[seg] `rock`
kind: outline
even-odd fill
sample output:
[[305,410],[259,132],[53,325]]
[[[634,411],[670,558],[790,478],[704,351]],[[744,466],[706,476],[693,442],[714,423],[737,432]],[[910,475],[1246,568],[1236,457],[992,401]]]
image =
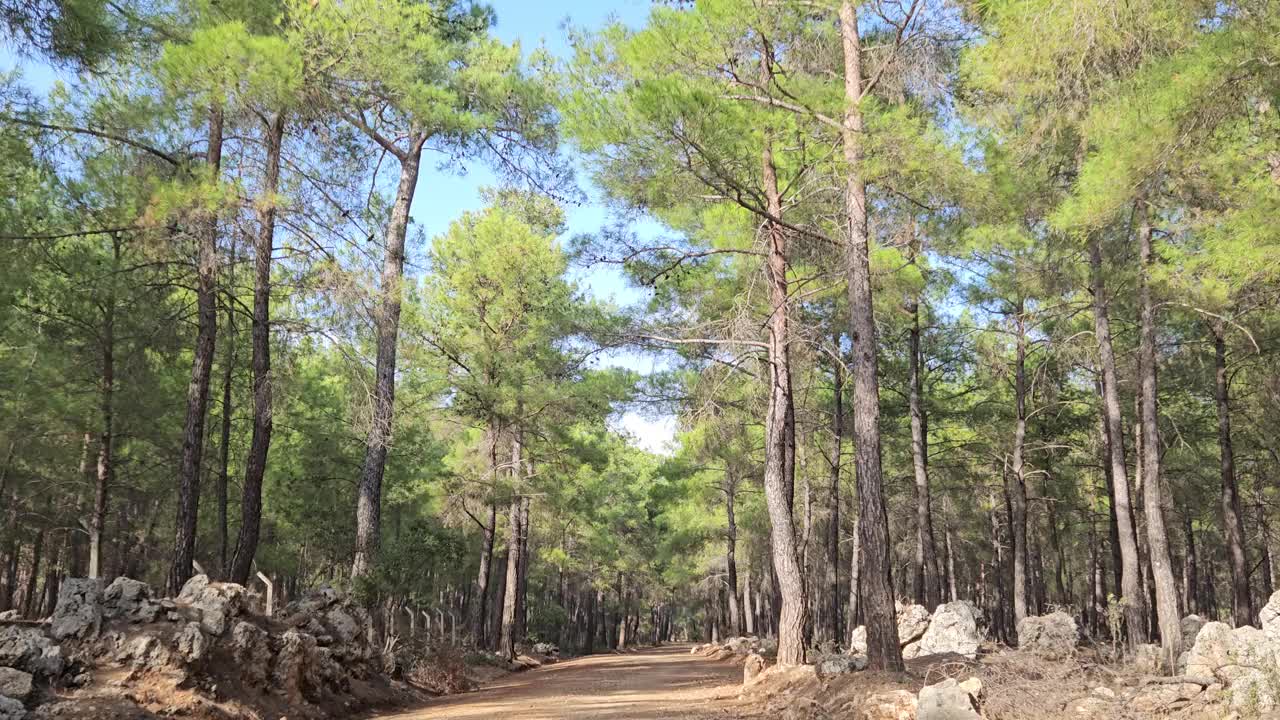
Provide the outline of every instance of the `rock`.
[[533,646],[533,652],[536,654],[552,657],[558,657],[560,652],[557,645],[550,643],[535,643]]
[[18,610],[14,609],[15,610],[7,610],[0,613],[0,621],[17,621],[22,619],[22,615]]
[[865,655],[867,652],[867,647],[866,626],[858,626],[852,631],[851,636],[849,654],[860,654]]
[[230,621],[240,614],[243,609],[246,592],[244,587],[231,583],[211,583],[206,575],[195,575],[183,587],[177,598],[178,603],[200,611],[200,625],[207,632],[215,636],[221,636],[226,630]]
[[61,648],[56,645],[37,628],[14,626],[0,628],[0,666],[14,668],[28,672],[38,677],[51,678],[61,675],[65,667],[65,661],[61,653]]
[[831,720],[831,715],[815,700],[811,698],[799,698],[788,704],[782,711],[780,720]]
[[1078,641],[1078,629],[1073,617],[1062,611],[1056,611],[1047,615],[1026,617],[1017,625],[1017,634],[1020,648],[1047,659],[1062,659],[1073,655]]
[[1094,696],[1109,700],[1113,700],[1117,697],[1115,691],[1108,687],[1100,686],[1093,689],[1091,693]]
[[977,626],[977,619],[973,613],[971,604],[962,602],[953,602],[938,606],[934,613],[927,629],[919,643],[918,654],[922,656],[945,654],[953,654],[972,659],[976,658],[980,642]]
[[751,652],[754,644],[752,638],[742,637],[734,637],[726,640],[723,644],[723,648],[732,652],[736,655],[746,655]]
[[274,684],[281,689],[290,704],[299,705],[305,702],[310,694],[314,694],[319,688],[319,683],[312,670],[311,660],[318,648],[313,636],[294,630],[289,630],[284,633],[273,676]]
[[209,648],[209,644],[203,632],[199,623],[192,622],[186,624],[180,632],[175,636],[175,644],[178,655],[188,664],[196,664],[205,658]]
[[897,617],[898,638],[901,646],[905,646],[920,639],[928,629],[932,615],[924,606],[914,605],[898,606]]
[[1189,651],[1193,646],[1197,635],[1206,623],[1206,621],[1197,615],[1192,614],[1183,618],[1180,622],[1183,639],[1183,651]]
[[115,655],[117,662],[128,663],[135,672],[163,672],[173,669],[175,665],[172,655],[162,642],[156,637],[152,635],[139,635],[126,644]]
[[0,696],[11,698],[24,702],[28,700],[33,690],[33,676],[29,673],[6,667],[0,667]]
[[325,615],[325,623],[337,640],[343,643],[350,643],[360,637],[361,633],[360,623],[340,605],[330,608]]
[[974,677],[963,684],[954,679],[948,679],[934,685],[924,687],[918,695],[917,720],[981,720],[981,716],[978,712],[975,694],[981,693],[981,683]]
[[765,638],[757,642],[758,652],[764,655],[776,655],[778,648],[778,642],[776,638]]
[[852,673],[863,670],[867,667],[868,659],[865,655],[833,655],[825,658],[815,664],[815,671],[818,678],[823,679],[834,676]]
[[1259,612],[1259,617],[1261,628],[1271,639],[1280,640],[1280,589],[1272,594],[1267,603],[1263,606]]
[[892,690],[873,694],[867,697],[854,716],[860,720],[916,720],[918,700],[916,695],[906,690]]
[[102,585],[98,579],[69,578],[60,583],[57,603],[51,619],[50,631],[54,639],[83,638],[98,634],[103,617],[102,596]]
[[1185,707],[1202,692],[1202,686],[1192,683],[1171,683],[1145,686],[1130,700],[1128,706],[1131,711],[1143,717],[1163,716]]
[[27,714],[26,709],[22,702],[15,699],[4,697],[0,697],[0,720],[23,720]]
[[757,679],[766,667],[766,661],[760,654],[750,654],[744,663],[744,686],[749,686]]
[[1162,654],[1160,646],[1154,644],[1146,643],[1138,645],[1134,650],[1133,662],[1135,669],[1140,673],[1147,675],[1160,674],[1162,662]]
[[238,621],[232,630],[230,650],[243,678],[250,686],[264,686],[270,675],[271,653],[268,633],[260,628],[248,622]]
[[1233,629],[1221,622],[1208,622],[1202,627],[1187,657],[1186,675],[1216,678],[1225,682],[1230,704],[1233,709],[1255,712],[1267,712],[1277,707],[1276,666],[1280,661],[1280,649],[1264,630],[1248,626]]
[[150,586],[143,582],[124,577],[118,577],[103,591],[103,616],[108,619],[122,619],[134,623],[148,623],[153,622],[159,617],[162,607],[153,600]]

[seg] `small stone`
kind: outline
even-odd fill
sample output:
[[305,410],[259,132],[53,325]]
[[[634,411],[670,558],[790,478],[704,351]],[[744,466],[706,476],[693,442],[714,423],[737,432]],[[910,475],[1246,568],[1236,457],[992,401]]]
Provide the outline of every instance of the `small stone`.
[[0,696],[12,698],[25,702],[30,696],[33,690],[33,678],[31,674],[15,669],[0,666]]
[[744,686],[751,685],[760,675],[766,666],[766,662],[762,656],[758,654],[751,654],[746,659],[744,666]]
[[26,709],[22,702],[8,697],[0,697],[0,720],[23,720],[26,715]]
[[815,665],[815,672],[819,678],[824,678],[856,672],[865,669],[868,663],[868,657],[861,655],[834,655],[823,659]]
[[[973,694],[954,679],[948,679],[934,685],[927,686],[921,690],[918,697],[917,720],[981,720],[981,716],[978,712]],[[981,685],[978,681],[977,690],[981,692]]]
[[1110,688],[1103,686],[1093,688],[1092,694],[1098,697],[1108,699],[1116,699],[1116,692]]
[[185,625],[175,638],[177,652],[182,659],[189,664],[197,663],[204,658],[208,650],[208,642],[204,635],[200,624],[192,622]]

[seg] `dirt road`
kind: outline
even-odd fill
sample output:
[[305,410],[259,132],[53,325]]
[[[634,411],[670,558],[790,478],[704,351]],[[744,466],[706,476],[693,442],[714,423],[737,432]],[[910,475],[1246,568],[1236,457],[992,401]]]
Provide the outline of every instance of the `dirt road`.
[[739,665],[715,661],[689,653],[689,647],[672,646],[628,654],[587,656],[504,678],[476,692],[442,698],[414,711],[380,716],[376,720],[451,720],[519,718],[523,720],[581,720],[592,719],[637,720],[668,718],[695,720],[729,717],[721,703],[737,696],[743,671]]

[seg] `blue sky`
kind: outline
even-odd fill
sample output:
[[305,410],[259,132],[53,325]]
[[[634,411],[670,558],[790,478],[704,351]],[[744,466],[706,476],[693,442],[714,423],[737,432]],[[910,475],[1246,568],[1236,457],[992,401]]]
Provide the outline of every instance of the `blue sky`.
[[[650,0],[489,0],[497,15],[496,35],[506,42],[519,42],[526,53],[541,46],[563,58],[568,52],[566,23],[575,27],[596,28],[615,20],[634,27],[643,24],[651,5]],[[472,164],[465,175],[425,167],[420,179],[412,213],[414,224],[429,237],[437,235],[464,212],[482,207],[479,189],[496,183],[494,173],[479,164]],[[588,294],[623,305],[645,301],[645,291],[629,286],[614,266],[577,269],[574,276]],[[630,433],[637,445],[657,452],[668,448],[674,437],[675,418],[667,416],[654,418],[628,411],[616,418],[615,427]],[[567,237],[597,232],[609,222],[608,211],[584,174],[578,178],[588,197],[587,203],[566,207]],[[25,82],[35,90],[48,90],[59,75],[41,64],[16,58],[9,49],[0,47],[0,73],[21,66]],[[655,368],[655,360],[650,356],[627,352],[614,352],[603,361],[647,373]],[[654,222],[642,222],[636,232],[651,233],[660,230]]]

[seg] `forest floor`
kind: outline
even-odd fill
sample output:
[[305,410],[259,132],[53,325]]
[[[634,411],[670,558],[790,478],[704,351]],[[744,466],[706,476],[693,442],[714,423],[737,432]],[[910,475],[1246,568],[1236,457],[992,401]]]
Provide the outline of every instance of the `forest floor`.
[[694,720],[735,717],[725,705],[737,698],[742,685],[742,665],[723,662],[690,653],[690,646],[673,645],[647,649],[632,653],[592,655],[505,677],[474,692],[441,698],[413,711],[375,715],[376,720],[449,720],[519,718],[526,720],[575,720],[591,718],[639,720],[663,718]]

